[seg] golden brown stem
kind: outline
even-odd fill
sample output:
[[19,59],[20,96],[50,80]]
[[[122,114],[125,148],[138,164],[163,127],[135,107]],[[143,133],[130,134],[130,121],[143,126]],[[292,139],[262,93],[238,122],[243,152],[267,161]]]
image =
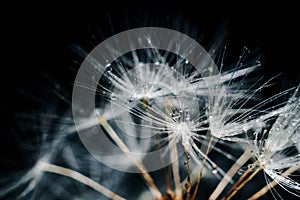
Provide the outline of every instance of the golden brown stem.
[[141,161],[134,158],[129,154],[130,150],[126,145],[119,137],[111,127],[106,120],[106,119],[100,116],[98,119],[99,123],[106,131],[122,151],[131,159],[133,163],[137,168],[140,171],[141,175],[146,183],[150,189],[154,197],[158,200],[163,200],[163,196],[162,195],[154,183],[154,182],[150,175],[145,168],[145,167]]
[[256,163],[253,163],[251,168],[248,168],[238,180],[239,181],[236,181],[234,185],[231,187],[227,193],[227,195],[222,198],[222,200],[226,200],[226,196],[227,198],[240,184],[249,174],[258,163],[258,161],[254,162]]
[[172,162],[173,160],[172,165],[173,178],[174,180],[175,190],[176,200],[181,200],[182,198],[182,190],[180,182],[179,164],[177,159],[176,158],[178,154],[176,144],[173,145],[175,146],[170,146],[170,158]]
[[218,198],[220,194],[221,194],[228,184],[232,178],[236,173],[240,167],[244,165],[249,159],[251,156],[251,154],[247,151],[246,150],[232,166],[227,172],[226,175],[225,175],[209,198],[209,200],[214,200]]
[[192,197],[191,200],[195,200],[196,196],[197,195],[200,184],[203,174],[204,167],[207,161],[207,159],[206,159],[210,150],[211,145],[214,138],[213,135],[210,139],[209,143],[208,144],[207,149],[205,153],[205,158],[203,160],[202,165],[200,171],[200,173],[198,177],[196,186]]
[[[175,194],[173,192],[171,187],[170,176],[169,177],[167,170],[166,172],[166,168],[164,168],[163,171],[164,171],[164,175],[166,184],[166,194],[170,197],[174,198]],[[155,141],[158,149],[160,153],[160,159],[163,167],[164,166],[165,166],[164,160],[162,154],[163,156],[163,153],[161,149],[160,140],[159,142],[158,134],[155,134]],[[141,99],[143,109],[145,110],[148,115],[150,112],[150,111],[146,97]]]
[[260,167],[258,168],[244,181],[237,187],[233,190],[233,192],[225,199],[228,200],[232,199],[233,196],[242,188],[251,180],[252,180],[255,175],[263,169]]
[[191,179],[190,175],[191,173],[189,163],[189,155],[186,149],[184,149],[185,153],[186,160],[185,163],[187,171],[187,181],[185,187],[186,185],[186,190],[187,196],[186,200],[190,200],[191,186]]
[[44,162],[42,162],[38,164],[40,165],[40,166],[43,171],[57,174],[65,176],[73,179],[90,187],[104,195],[109,198],[113,200],[124,200],[126,199],[116,194],[100,184],[89,178],[83,175],[76,171],[66,168]]

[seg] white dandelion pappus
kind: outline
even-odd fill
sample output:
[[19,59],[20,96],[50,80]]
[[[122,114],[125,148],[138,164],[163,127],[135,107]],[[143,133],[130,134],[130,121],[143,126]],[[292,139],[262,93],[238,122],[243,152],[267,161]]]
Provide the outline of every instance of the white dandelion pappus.
[[207,112],[209,127],[213,136],[220,139],[232,141],[242,142],[245,140],[239,136],[245,131],[251,129],[252,126],[258,123],[248,124],[244,123],[256,117],[255,107],[245,106],[250,102],[256,101],[256,95],[257,91],[265,86],[263,85],[259,85],[259,80],[251,84],[246,78],[248,74],[253,73],[258,70],[261,65],[259,60],[259,56],[254,59],[250,56],[250,50],[246,47],[245,47],[231,70],[223,71],[226,51],[226,44],[221,53],[215,55],[216,59],[220,60],[220,72],[218,76],[212,76],[207,78],[206,82],[211,83],[207,85],[209,93],[206,95],[207,101]]
[[151,107],[150,112],[148,116],[151,121],[152,126],[150,128],[157,130],[158,134],[166,134],[169,141],[170,145],[174,145],[179,142],[191,153],[192,149],[199,148],[194,144],[193,140],[201,140],[196,138],[201,136],[197,133],[200,131],[204,131],[208,130],[204,126],[206,122],[204,120],[203,111],[201,111],[199,99],[195,97],[183,96],[184,97],[176,96],[171,97],[167,97],[159,98],[155,104]]
[[300,134],[300,125],[299,121],[300,117],[300,108],[299,87],[298,87],[292,97],[288,101],[284,107],[286,111],[280,113],[269,131],[265,130],[261,133],[256,133],[256,137],[254,141],[254,146],[250,146],[251,151],[253,155],[258,161],[259,165],[264,171],[267,174],[266,181],[269,177],[277,183],[287,191],[299,197],[300,195],[300,183],[288,176],[289,175],[283,176],[282,174],[283,170],[290,168],[295,168],[295,170],[300,169],[300,155],[299,151],[293,150],[299,144]]
[[[121,103],[122,101],[117,105],[112,107],[112,110],[121,109],[120,104],[123,108],[128,109],[128,112],[124,112],[125,116],[121,115],[114,119],[123,135],[128,135],[140,138],[141,143],[148,140],[152,142],[153,149],[157,144],[154,143],[155,139],[153,137],[154,135],[165,139],[160,139],[161,146],[169,143],[169,147],[165,148],[164,156],[168,157],[167,152],[171,151],[180,142],[188,152],[193,154],[192,156],[195,160],[199,160],[195,154],[195,149],[199,149],[193,140],[198,137],[197,131],[208,129],[202,128],[201,113],[199,106],[199,100],[196,96],[190,97],[183,93],[183,91],[178,90],[178,82],[184,78],[169,66],[153,65],[154,69],[154,74],[146,73],[150,79],[145,77],[140,79],[136,77],[139,73],[134,73],[133,80],[141,80],[137,83],[142,83],[141,86],[146,86],[148,89],[138,87],[134,92],[134,96],[130,102],[135,102],[133,106],[126,108],[127,102]],[[158,94],[150,95],[148,91],[152,91],[156,92],[158,88],[161,95],[157,96]],[[149,72],[146,68],[152,66],[148,64],[144,64],[144,71]],[[163,68],[164,74],[160,73],[161,70],[157,71],[157,67]],[[115,93],[123,96],[124,92],[119,92]],[[126,127],[131,124],[131,130]],[[133,133],[134,128],[139,132]],[[180,92],[182,96],[176,96]],[[168,135],[165,138],[161,135]],[[140,132],[143,134],[135,135]],[[138,145],[133,149],[137,149]],[[135,85],[140,86],[140,84],[136,84]],[[150,88],[156,88],[153,90]]]
[[[249,91],[244,90],[237,88],[234,84],[227,86],[222,83],[211,89],[210,95],[208,97],[208,119],[210,128],[212,135],[220,139],[235,141],[241,141],[244,139],[237,137],[245,131],[250,129],[253,124],[248,127],[244,124],[247,114],[254,111],[250,108],[243,108],[244,104],[252,99],[252,93],[249,94]],[[252,67],[250,70],[254,70]]]
[[[133,60],[123,58],[127,64],[122,64],[120,60],[119,60],[108,66],[109,68],[104,74],[104,81],[101,82],[100,89],[104,92],[99,92],[100,96],[100,101],[106,98],[107,102],[102,103],[99,108],[96,108],[95,113],[92,113],[88,119],[83,118],[79,123],[77,127],[71,127],[69,131],[85,131],[88,135],[90,129],[93,128],[99,124],[99,120],[95,116],[100,116],[105,118],[109,123],[113,124],[115,131],[123,141],[129,147],[132,152],[141,153],[149,151],[149,143],[153,142],[153,138],[148,139],[154,134],[148,130],[150,129],[142,129],[137,127],[138,124],[135,123],[130,119],[137,118],[143,115],[147,115],[146,110],[138,107],[142,105],[141,100],[147,101],[148,107],[154,100],[160,96],[165,96],[176,91],[172,91],[171,84],[176,82],[174,71],[168,66],[157,63],[152,64],[142,63],[139,62],[133,69],[127,68],[135,63],[128,63]],[[130,160],[126,159],[123,154],[115,154],[113,159],[109,158],[110,162],[115,162],[117,159],[124,167],[128,166],[129,169],[132,165]],[[141,131],[144,134],[140,134]]]
[[264,108],[274,101],[287,94],[291,90],[287,90],[259,102],[257,96],[260,90],[266,87],[272,79],[259,86],[257,81],[247,89],[241,88],[248,84],[243,81],[243,79],[238,82],[234,82],[236,78],[242,77],[255,70],[257,66],[239,70],[234,72],[225,74],[219,78],[231,76],[233,78],[223,81],[219,81],[219,83],[209,89],[210,93],[208,96],[208,118],[211,134],[215,137],[220,139],[244,143],[248,142],[248,131],[258,131],[262,129],[266,126],[266,122],[270,119],[277,116],[281,113],[286,111],[286,107],[281,107],[280,109],[281,104]]
[[[197,141],[204,144],[205,135],[198,135],[198,131],[207,131],[208,129],[203,126],[207,123],[205,116],[205,111],[200,109],[199,103],[204,108],[204,97],[198,98],[196,95],[204,96],[207,92],[205,80],[200,74],[192,70],[187,61],[180,60],[173,66],[168,66],[157,63],[153,65],[141,63],[136,67],[123,74],[118,77],[112,74],[112,79],[110,79],[112,83],[116,82],[116,87],[112,92],[113,98],[111,98],[112,106],[112,110],[128,109],[128,111],[123,113],[128,116],[121,115],[114,120],[120,128],[120,131],[125,130],[124,134],[135,136],[137,135],[132,135],[133,130],[127,129],[128,125],[138,127],[143,134],[138,136],[140,138],[148,138],[155,134],[162,135],[161,133],[168,135],[168,139],[172,147],[179,142],[191,155],[198,164],[201,164],[201,159],[205,157],[209,160],[208,164],[212,166],[216,166],[199,148],[194,142]],[[230,78],[229,73],[221,77],[223,81]],[[134,118],[138,118],[143,121],[132,120],[132,114]],[[134,110],[129,110],[138,105],[141,105]],[[236,73],[236,77],[243,73]],[[147,130],[152,129],[152,131]]]
[[[195,87],[189,87],[193,84],[196,85],[203,72],[208,71],[213,71],[214,63],[210,57],[201,46],[190,38],[180,33],[166,29],[148,27],[130,30],[126,32],[118,34],[108,39],[110,45],[101,44],[92,51],[86,58],[78,74],[78,79],[75,83],[73,95],[73,104],[78,107],[83,101],[87,108],[85,112],[93,113],[94,103],[92,97],[87,98],[88,92],[86,95],[76,94],[76,88],[82,91],[83,89],[100,95],[95,97],[100,100],[105,99],[106,103],[94,108],[95,109],[109,109],[107,105],[111,105],[110,111],[116,116],[112,119],[107,120],[112,128],[118,127],[119,130],[126,130],[121,127],[129,124],[140,127],[139,120],[145,120],[150,127],[152,118],[147,115],[155,116],[154,112],[160,112],[151,108],[151,104],[157,104],[157,99],[164,97],[173,96],[191,93],[190,96],[197,96],[193,90]],[[83,119],[88,119],[81,114],[74,112],[75,122],[79,127],[82,126]],[[136,137],[136,133],[133,131],[124,134],[116,133],[118,137],[123,138],[125,134]],[[122,39],[117,37],[125,37],[125,47],[122,47]],[[93,80],[88,80],[89,75],[98,77]],[[84,128],[87,128],[96,124],[92,122]],[[148,134],[140,135],[141,139],[149,136]],[[201,94],[207,93],[207,89],[205,89]],[[149,132],[151,137],[157,133],[153,133]],[[197,87],[200,94],[201,87]],[[162,41],[162,36],[167,37]],[[85,102],[90,100],[90,104]],[[140,55],[139,50],[144,57]],[[98,52],[102,52],[100,56]],[[88,120],[83,123],[88,123]],[[79,75],[83,73],[82,77]]]

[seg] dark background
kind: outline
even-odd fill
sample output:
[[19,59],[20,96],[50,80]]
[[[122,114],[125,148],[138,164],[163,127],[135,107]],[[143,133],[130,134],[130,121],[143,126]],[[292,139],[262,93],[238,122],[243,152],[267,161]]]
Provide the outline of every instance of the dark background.
[[[140,1],[135,3],[110,1],[105,3],[92,4],[88,3],[50,4],[44,3],[30,5],[17,3],[1,8],[7,12],[1,17],[1,32],[2,36],[1,49],[1,104],[1,139],[0,144],[2,148],[0,156],[2,163],[10,159],[18,159],[18,151],[15,147],[15,114],[35,106],[28,105],[28,101],[19,91],[27,91],[34,94],[35,88],[39,86],[39,81],[43,82],[43,75],[47,74],[68,90],[76,73],[70,68],[74,68],[74,60],[81,60],[76,58],[70,49],[70,45],[77,44],[90,48],[89,40],[95,35],[94,41],[101,42],[104,38],[113,35],[112,26],[115,32],[126,30],[126,19],[132,20],[133,26],[145,25],[144,18],[149,22],[155,21],[157,25],[167,17],[171,19],[181,17],[188,21],[204,35],[204,42],[208,43],[223,24],[227,24],[232,49],[229,49],[234,55],[241,51],[244,44],[252,48],[259,48],[263,55],[262,59],[265,67],[263,73],[271,77],[278,74],[282,73],[278,80],[278,84],[272,89],[280,91],[296,85],[299,78],[299,30],[299,17],[296,4],[283,3],[271,3],[263,5],[254,1],[234,4],[214,2],[202,2],[174,1],[170,2],[156,1]],[[43,92],[35,95],[43,95],[50,93],[46,88]]]
[[[204,35],[204,42],[210,41],[223,24],[227,24],[229,35],[229,40],[233,45],[229,52],[236,53],[241,51],[244,44],[252,48],[259,48],[263,55],[264,66],[268,74],[275,74],[281,73],[294,82],[299,74],[298,60],[299,56],[299,33],[297,29],[299,25],[299,15],[296,10],[297,6],[289,3],[273,3],[265,4],[254,2],[247,2],[234,4],[214,2],[209,3],[200,1],[196,4],[186,1],[177,2],[149,1],[142,1],[134,3],[109,1],[104,4],[77,3],[73,4],[19,4],[11,5],[3,8],[8,11],[2,17],[1,31],[2,35],[1,51],[2,56],[1,69],[1,97],[4,113],[2,117],[6,118],[10,116],[10,112],[18,104],[22,104],[15,95],[16,89],[24,87],[34,79],[39,78],[43,72],[49,73],[59,79],[65,79],[69,81],[74,75],[71,69],[72,55],[69,47],[74,44],[86,46],[94,35],[97,42],[101,42],[104,38],[113,35],[111,26],[116,32],[126,30],[126,19],[132,20],[136,27],[140,25],[148,25],[143,22],[146,17],[148,22],[155,21],[158,26],[168,15],[171,19],[182,17],[188,21]],[[102,39],[98,32],[103,34]]]

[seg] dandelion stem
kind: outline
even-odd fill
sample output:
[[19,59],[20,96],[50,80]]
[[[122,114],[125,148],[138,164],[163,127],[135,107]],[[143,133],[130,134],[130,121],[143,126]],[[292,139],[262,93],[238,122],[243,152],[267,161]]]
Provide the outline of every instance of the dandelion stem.
[[257,168],[245,181],[244,181],[237,187],[236,187],[233,191],[226,199],[227,200],[233,199],[231,198],[242,188],[250,181],[251,181],[256,174],[262,170],[262,167]]
[[[174,194],[171,187],[170,176],[168,175],[169,173],[165,167],[163,170],[164,171],[164,175],[166,184],[166,191],[167,195],[171,197],[171,199],[173,199],[175,195]],[[165,166],[164,160],[162,156],[162,152],[161,147],[158,136],[159,135],[155,134],[155,138],[156,144],[159,150],[160,154],[161,162],[162,162],[162,166]]]
[[242,175],[229,190],[230,191],[228,191],[226,196],[221,199],[224,200],[225,200],[227,196],[229,196],[238,186],[248,175],[258,163],[257,160],[256,162],[252,164],[252,167],[247,169]]
[[187,172],[187,181],[185,186],[186,186],[187,197],[186,200],[190,200],[191,185],[191,181],[190,172],[191,174],[189,163],[189,155],[186,149],[183,150],[185,151],[186,163],[185,161]]
[[[200,172],[201,167],[199,166],[195,168],[190,174],[190,178],[191,186],[195,184],[197,182],[198,176]],[[183,188],[183,193],[187,192],[185,191],[187,190],[184,190],[185,189],[185,185],[187,182],[188,177],[186,177],[181,183],[181,187]]]
[[[164,171],[164,175],[166,184],[166,191],[167,195],[168,195],[172,198],[174,198],[174,194],[171,187],[170,176],[168,176],[168,173],[165,167],[163,170]],[[155,134],[155,141],[160,154],[160,158],[162,166],[166,166],[165,165],[163,157],[163,154],[160,143],[158,135],[159,134]],[[147,99],[146,98],[142,98],[141,100],[143,109],[149,114],[150,112],[148,105]]]
[[113,200],[124,200],[126,199],[116,194],[100,184],[78,172],[73,170],[44,162],[42,162],[38,164],[40,164],[41,168],[43,171],[61,175],[71,178],[90,187],[104,195],[109,198]]
[[[174,178],[175,190],[176,200],[181,200],[182,198],[182,190],[180,180],[179,166],[177,158],[178,153],[177,150],[176,144],[173,144],[170,149],[170,158],[172,162],[173,160],[172,164],[173,180]],[[169,145],[172,145],[172,143],[169,143]]]
[[[249,198],[249,200],[255,200],[266,194],[267,192],[278,184],[278,181],[275,181],[275,180],[271,182],[265,186],[260,190],[254,194],[254,195]],[[288,169],[283,173],[280,175],[284,178],[291,174],[292,173],[299,169],[299,167],[300,166],[296,165],[294,166],[293,166]]]
[[144,178],[144,180],[150,189],[152,193],[157,200],[162,200],[163,198],[162,194],[160,192],[154,183],[154,182],[150,175],[145,168],[145,167],[141,161],[134,158],[129,154],[130,150],[119,137],[111,127],[106,120],[106,119],[100,116],[98,118],[99,123],[107,132],[114,141],[128,157],[129,157],[140,172],[142,177]]
[[191,200],[195,200],[200,184],[202,178],[204,167],[207,161],[207,156],[210,150],[211,145],[214,138],[213,136],[211,137],[206,150],[205,154],[205,158],[203,160],[202,165],[200,169],[200,173],[199,173],[196,186],[192,196]]
[[213,200],[217,199],[222,192],[228,184],[232,178],[236,173],[240,167],[244,165],[249,159],[251,156],[252,155],[248,152],[250,151],[245,151],[239,158],[232,166],[228,171],[221,181],[220,181],[218,185],[214,191],[209,198],[209,200]]

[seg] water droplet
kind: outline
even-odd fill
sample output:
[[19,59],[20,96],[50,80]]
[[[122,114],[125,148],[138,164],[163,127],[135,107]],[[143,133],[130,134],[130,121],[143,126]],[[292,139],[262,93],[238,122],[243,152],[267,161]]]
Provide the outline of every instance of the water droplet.
[[239,169],[237,173],[239,174],[237,175],[242,175],[243,174],[243,170],[241,169]]
[[130,103],[134,102],[133,101],[133,98],[131,96],[128,101]]
[[166,130],[166,128],[164,126],[161,130],[161,132],[165,132]]
[[108,66],[110,67],[107,67],[107,73],[111,73],[112,71],[112,67]]
[[171,116],[174,121],[179,121],[180,117],[180,115],[178,114],[173,114],[173,112]]
[[112,101],[116,100],[116,95],[114,94],[111,95],[111,99]]

